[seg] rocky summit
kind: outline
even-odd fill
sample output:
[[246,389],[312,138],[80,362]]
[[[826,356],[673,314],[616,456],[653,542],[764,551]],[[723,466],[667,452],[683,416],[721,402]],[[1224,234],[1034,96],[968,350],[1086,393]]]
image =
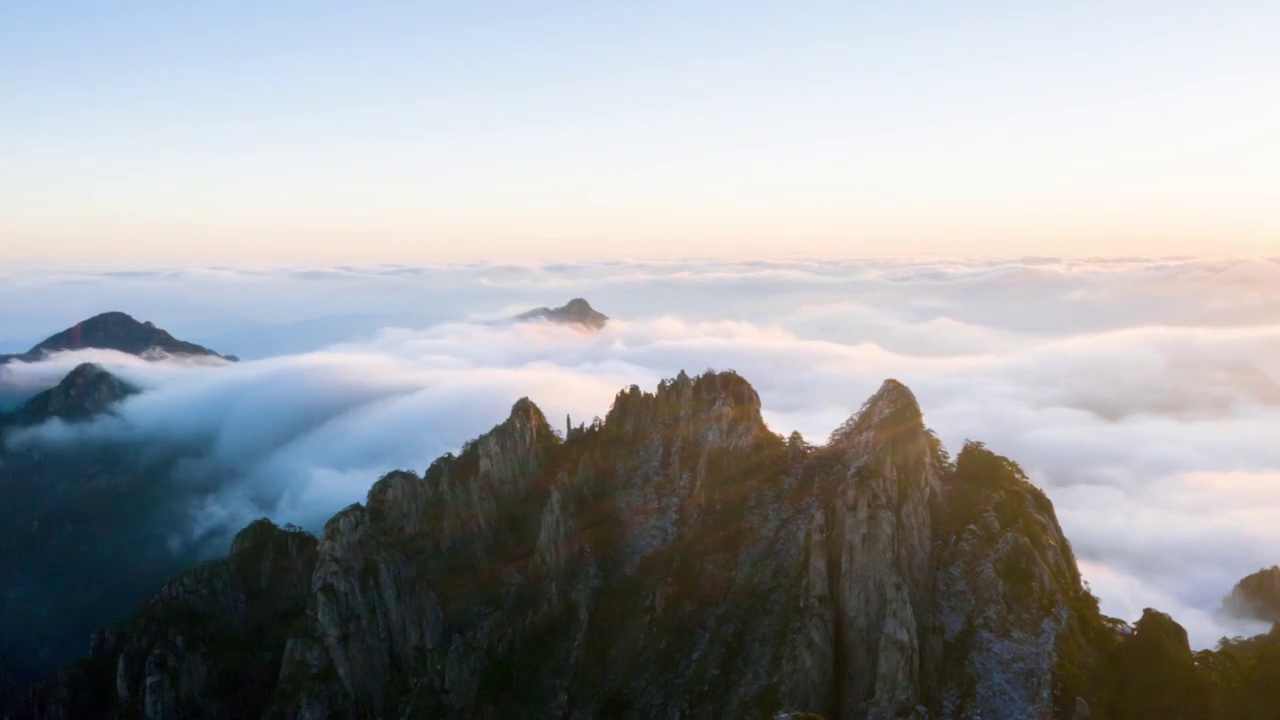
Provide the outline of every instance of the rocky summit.
[[710,373],[662,382],[654,393],[633,386],[619,393],[605,419],[555,432],[534,403],[520,399],[502,423],[419,474],[397,470],[376,481],[365,499],[330,518],[320,538],[261,520],[239,533],[227,558],[198,566],[166,583],[132,620],[94,634],[89,655],[25,696],[8,718],[265,718],[303,720],[338,718],[1023,718],[1209,717],[1181,627],[1158,613],[1131,627],[1100,615],[1046,496],[1029,483],[1017,464],[971,442],[953,460],[925,425],[916,399],[906,386],[889,380],[821,447],[776,435],[763,423],[758,393],[736,373]]
[[1223,602],[1223,609],[1229,613],[1238,617],[1280,624],[1280,565],[1263,569],[1244,578],[1238,582]]
[[99,349],[114,350],[147,358],[177,355],[215,357],[232,360],[233,356],[223,356],[214,351],[196,344],[180,340],[149,322],[140,322],[124,312],[112,311],[91,317],[47,338],[22,354],[0,355],[0,363],[10,360],[34,362],[56,352],[85,349]]
[[607,324],[609,317],[597,311],[584,298],[574,298],[563,306],[555,308],[544,307],[535,309],[519,315],[516,319],[524,321],[533,320],[543,320],[561,324],[578,326],[592,330],[599,330]]
[[54,387],[37,394],[8,416],[0,416],[0,427],[7,423],[18,425],[33,425],[55,418],[67,421],[80,421],[89,419],[105,411],[112,405],[138,392],[137,388],[122,380],[96,364],[85,363],[76,367]]

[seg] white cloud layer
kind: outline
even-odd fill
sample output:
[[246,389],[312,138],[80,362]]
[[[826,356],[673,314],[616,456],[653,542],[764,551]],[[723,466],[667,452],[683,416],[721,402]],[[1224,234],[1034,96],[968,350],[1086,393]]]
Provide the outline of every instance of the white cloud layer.
[[[771,427],[821,441],[887,377],[897,377],[915,390],[929,423],[954,452],[969,437],[1019,461],[1052,500],[1105,612],[1134,620],[1147,605],[1173,613],[1201,646],[1246,629],[1213,613],[1232,582],[1280,557],[1280,365],[1280,261],[1143,259],[1097,261],[1030,259],[1018,261],[807,261],[728,263],[609,263],[562,265],[162,271],[125,274],[0,276],[0,320],[9,321],[13,352],[95,312],[120,308],[182,337],[249,360],[225,366],[143,362],[113,353],[77,353],[0,370],[0,400],[51,384],[79,361],[95,359],[148,391],[125,402],[120,417],[77,429],[54,425],[38,430],[40,441],[78,441],[84,433],[207,444],[215,450],[183,480],[210,488],[191,509],[196,528],[236,524],[262,512],[313,527],[341,506],[360,499],[380,473],[400,466],[422,471],[431,460],[500,421],[515,398],[528,395],[554,420],[603,415],[617,390],[632,383],[650,387],[681,370],[735,369],[757,386]],[[545,324],[512,324],[496,320],[528,307],[560,303],[580,294],[616,320],[596,335]]]

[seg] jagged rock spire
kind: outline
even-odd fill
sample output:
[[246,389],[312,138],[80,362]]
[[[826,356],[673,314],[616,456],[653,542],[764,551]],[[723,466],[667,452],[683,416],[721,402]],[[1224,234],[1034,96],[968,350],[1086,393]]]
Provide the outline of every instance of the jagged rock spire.
[[[888,380],[825,447],[809,448],[797,434],[789,442],[764,426],[755,389],[737,374],[708,372],[695,378],[682,373],[650,393],[635,386],[620,392],[603,423],[558,439],[535,404],[522,398],[494,429],[432,464],[423,478],[408,472],[389,472],[360,503],[341,511],[326,525],[305,599],[265,588],[227,604],[256,619],[263,597],[293,602],[267,613],[275,633],[253,647],[258,663],[206,685],[139,682],[136,659],[161,658],[166,672],[200,667],[205,657],[232,657],[255,626],[246,623],[226,645],[171,641],[190,626],[191,615],[155,610],[87,664],[92,689],[127,680],[107,702],[129,708],[146,706],[148,687],[164,689],[175,708],[228,707],[228,694],[247,683],[262,689],[251,717],[266,704],[281,717],[629,716],[770,717],[781,711],[805,711],[831,718],[961,716],[1049,718],[1055,716],[1057,642],[1076,620],[1074,562],[1046,503],[1016,474],[973,485],[977,524],[955,522],[939,505],[938,456],[913,395],[903,384]],[[257,556],[245,548],[288,546],[288,536],[263,524],[239,539],[232,560]],[[220,598],[217,575],[194,573],[180,583],[187,595]],[[74,690],[57,684],[38,697],[55,707]],[[38,703],[20,718],[48,716]]]
[[862,405],[861,409],[832,433],[832,443],[840,445],[856,445],[864,449],[867,443],[886,442],[915,435],[924,429],[922,413],[914,395],[908,387],[895,379],[886,379],[877,391]]

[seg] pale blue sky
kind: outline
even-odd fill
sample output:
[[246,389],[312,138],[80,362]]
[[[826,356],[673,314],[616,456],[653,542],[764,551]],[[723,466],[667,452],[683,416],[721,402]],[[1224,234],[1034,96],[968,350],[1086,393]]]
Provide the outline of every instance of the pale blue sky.
[[1276,2],[766,3],[335,3],[0,2],[0,263],[164,262],[300,263],[654,256],[1114,253],[1268,253],[1280,250],[1280,11]]

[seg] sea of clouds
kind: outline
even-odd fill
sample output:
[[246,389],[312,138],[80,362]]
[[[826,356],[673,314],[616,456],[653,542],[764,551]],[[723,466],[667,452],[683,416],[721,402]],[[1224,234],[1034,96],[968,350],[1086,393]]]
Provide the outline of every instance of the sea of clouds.
[[[10,405],[55,382],[77,363],[93,359],[147,391],[124,402],[118,416],[75,428],[55,423],[17,437],[20,442],[77,443],[93,437],[173,442],[211,449],[189,479],[201,489],[187,494],[193,538],[264,514],[317,529],[332,512],[363,497],[373,480],[394,467],[422,471],[433,459],[503,420],[514,400],[528,395],[554,420],[603,417],[618,390],[633,383],[648,388],[682,370],[735,369],[759,390],[770,427],[820,442],[889,376],[912,387],[930,424],[953,452],[970,438],[1018,461],[1049,495],[1105,613],[1133,620],[1148,606],[1171,612],[1203,647],[1223,636],[1259,630],[1219,617],[1217,604],[1236,580],[1280,558],[1280,260],[1030,258],[1018,260],[826,260],[403,266],[273,269],[204,268],[106,273],[0,272],[0,351],[18,352],[85,317],[107,310],[123,310],[188,340],[243,358],[241,363],[147,362],[114,353],[86,351],[0,368],[0,402]],[[600,333],[507,319],[530,307],[559,304],[580,295],[614,319]]]

